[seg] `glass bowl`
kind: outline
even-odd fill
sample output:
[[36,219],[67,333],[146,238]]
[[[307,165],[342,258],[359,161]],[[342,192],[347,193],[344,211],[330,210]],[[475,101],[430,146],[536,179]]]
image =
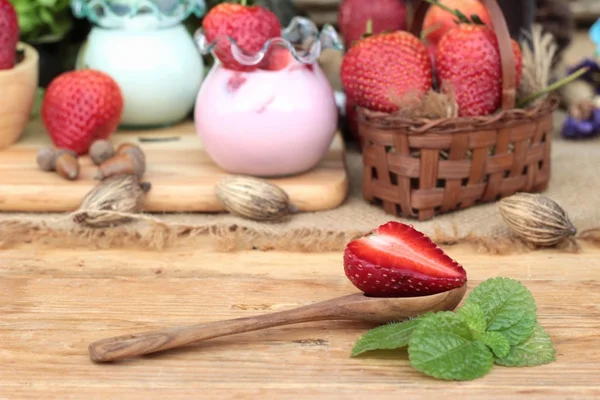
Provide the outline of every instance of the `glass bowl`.
[[[201,53],[214,55],[215,61],[204,81],[196,99],[195,118],[196,130],[209,157],[226,172],[266,177],[297,174],[311,169],[317,165],[327,153],[337,128],[338,110],[333,90],[318,63],[321,52],[327,49],[344,51],[340,40],[333,26],[325,25],[320,32],[311,20],[296,16],[282,32],[282,36],[268,40],[256,54],[245,53],[231,37],[220,37],[209,44],[201,28],[196,33],[195,38]],[[236,62],[250,70],[236,70],[225,67],[218,56],[227,50]]]

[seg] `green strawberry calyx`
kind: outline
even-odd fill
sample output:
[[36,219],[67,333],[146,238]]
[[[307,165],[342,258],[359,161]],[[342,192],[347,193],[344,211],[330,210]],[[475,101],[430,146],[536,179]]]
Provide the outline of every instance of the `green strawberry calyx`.
[[361,39],[363,39],[369,37],[373,35],[373,23],[372,19],[369,18],[366,23],[366,25],[365,32],[361,35]]

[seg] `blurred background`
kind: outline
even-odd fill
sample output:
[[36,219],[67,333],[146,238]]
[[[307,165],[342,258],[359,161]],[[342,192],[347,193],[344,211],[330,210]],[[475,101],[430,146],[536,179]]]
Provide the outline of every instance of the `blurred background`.
[[[90,22],[86,19],[78,19],[73,16],[70,6],[71,0],[11,0],[17,10],[21,27],[21,39],[35,47],[41,55],[40,74],[40,84],[43,88],[56,76],[62,72],[73,68],[78,50],[86,38],[91,27]],[[555,35],[561,50],[567,47],[578,32],[585,32],[593,22],[600,18],[600,0],[499,0],[510,26],[513,35],[531,21],[540,22]],[[272,9],[285,25],[295,15],[309,16],[319,27],[326,23],[337,26],[339,6],[342,0],[250,0],[249,3],[257,3]],[[191,16],[184,23],[193,32],[201,23],[201,19]],[[179,0],[155,0],[166,7]],[[214,0],[207,0],[207,7],[212,7],[222,1]],[[407,0],[409,4],[415,0]]]

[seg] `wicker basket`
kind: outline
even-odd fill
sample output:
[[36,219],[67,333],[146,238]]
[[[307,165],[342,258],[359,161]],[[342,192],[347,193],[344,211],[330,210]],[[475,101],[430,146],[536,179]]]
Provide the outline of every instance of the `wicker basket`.
[[[490,12],[498,40],[502,60],[503,78],[502,111],[489,116],[425,120],[406,119],[358,107],[359,134],[363,143],[363,162],[364,166],[363,193],[368,202],[382,205],[386,212],[397,216],[416,217],[420,220],[430,219],[439,214],[469,207],[479,203],[495,201],[518,192],[541,192],[547,187],[550,174],[550,144],[553,127],[552,113],[558,105],[556,98],[550,97],[535,108],[515,109],[515,69],[511,41],[506,22],[496,0],[484,0]],[[428,3],[422,1],[415,14],[411,32],[419,34]]]

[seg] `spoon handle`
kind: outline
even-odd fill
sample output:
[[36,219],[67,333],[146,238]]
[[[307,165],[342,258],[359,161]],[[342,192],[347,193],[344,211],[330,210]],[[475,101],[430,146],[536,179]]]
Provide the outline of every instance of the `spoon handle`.
[[143,355],[174,348],[209,339],[280,326],[306,322],[328,320],[354,320],[377,323],[403,320],[430,311],[453,310],[459,303],[467,290],[465,286],[450,291],[428,296],[403,298],[384,298],[368,297],[358,293],[319,302],[298,308],[250,317],[164,329],[104,339],[90,344],[89,353],[91,360],[97,362],[105,362]]
[[108,362],[148,354],[214,338],[280,326],[305,322],[333,319],[336,319],[336,311],[342,297],[316,303],[293,309],[250,317],[246,317],[209,323],[170,328],[114,337],[100,340],[90,344],[88,349],[91,360],[95,362]]

